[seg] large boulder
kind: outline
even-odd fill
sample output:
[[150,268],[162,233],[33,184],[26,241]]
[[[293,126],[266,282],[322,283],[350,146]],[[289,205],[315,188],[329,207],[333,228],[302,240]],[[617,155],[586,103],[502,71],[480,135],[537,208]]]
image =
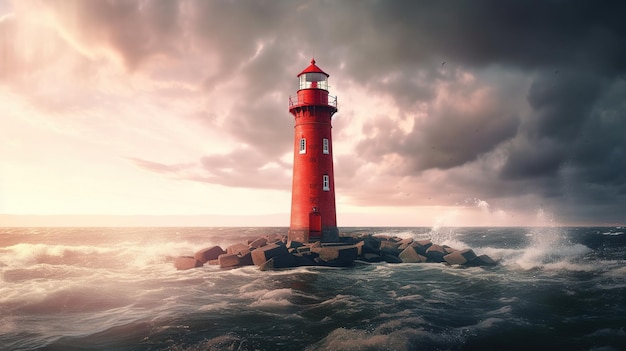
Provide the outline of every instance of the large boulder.
[[252,257],[254,265],[260,266],[266,262],[270,259],[278,256],[287,255],[291,256],[288,251],[288,250],[283,244],[274,243],[261,247],[260,247],[252,251]]
[[421,255],[416,252],[414,247],[410,246],[408,246],[399,254],[399,258],[401,259],[403,263],[419,263],[426,262],[427,258],[425,256]]
[[227,254],[223,254],[218,257],[219,264],[221,268],[230,268],[235,267],[240,265],[240,258],[238,254],[226,253]]
[[448,254],[452,253],[456,251],[459,251],[459,249],[453,248],[447,245],[443,245],[444,251]]
[[389,254],[384,254],[383,253],[382,258],[385,262],[394,264],[403,263],[403,262],[398,256]]
[[239,264],[242,266],[247,265],[251,265],[255,264],[253,263],[251,251],[247,250],[249,251],[243,252],[242,252],[238,255],[239,257]]
[[497,262],[488,256],[483,254],[468,262],[467,265],[470,266],[493,266],[497,265]]
[[420,240],[414,241],[409,245],[414,248],[417,253],[424,256],[426,255],[426,251],[429,247],[433,245],[433,243],[428,239],[423,239],[425,240]]
[[267,244],[267,239],[263,237],[260,237],[250,242],[248,246],[251,249],[255,249],[263,246]]
[[379,255],[381,254],[371,253],[366,253],[361,256],[362,260],[363,260],[370,263],[380,262],[384,259]]
[[237,243],[232,245],[231,245],[227,248],[226,252],[229,254],[240,254],[240,253],[249,251],[249,246],[246,244],[241,243]]
[[293,240],[288,240],[286,246],[289,249],[296,249],[303,246],[305,245],[301,242]]
[[469,249],[465,249],[463,250],[458,250],[444,256],[443,258],[448,264],[453,265],[464,265],[468,262],[473,260],[477,258],[477,257],[473,250]]
[[366,254],[368,253],[375,254],[379,254],[380,252],[380,241],[373,237],[369,236],[363,240],[364,244],[362,248],[362,254]]
[[219,255],[226,253],[220,246],[213,246],[211,247],[205,248],[195,253],[195,259],[199,261],[203,264],[209,261],[217,259]]
[[387,249],[398,249],[398,248],[400,245],[401,244],[397,242],[392,240],[384,240],[380,242],[380,249],[381,251]]
[[407,248],[408,246],[412,244],[413,240],[412,238],[405,238],[407,239],[402,239],[399,243],[398,249],[403,250]]
[[273,270],[274,268],[274,259],[272,258],[260,265],[259,266],[259,270],[264,271]]
[[427,262],[435,263],[439,263],[444,262],[444,261],[443,257],[447,254],[442,246],[435,244],[431,244],[428,248],[425,255],[427,258]]
[[344,267],[353,265],[354,261],[357,257],[358,253],[358,248],[353,245],[343,245],[341,246],[328,246],[313,248],[310,250],[320,256],[315,260],[323,264],[333,266],[340,266]]
[[272,257],[273,263],[273,268],[279,269],[280,268],[287,268],[296,267],[297,265],[297,261],[295,256],[291,254],[286,254],[274,256]]
[[295,265],[298,266],[313,266],[317,265],[317,262],[314,261],[314,259],[320,256],[313,254],[294,254],[293,256],[295,260]]
[[316,247],[311,249],[311,251],[319,255],[320,260],[327,262],[338,259],[343,255],[347,255],[351,257],[354,256],[354,253],[358,254],[358,248],[352,245],[347,245],[345,246],[332,246]]
[[193,268],[200,267],[204,264],[203,263],[199,261],[194,257],[190,256],[180,256],[180,257],[175,258],[174,265],[177,270],[187,270]]

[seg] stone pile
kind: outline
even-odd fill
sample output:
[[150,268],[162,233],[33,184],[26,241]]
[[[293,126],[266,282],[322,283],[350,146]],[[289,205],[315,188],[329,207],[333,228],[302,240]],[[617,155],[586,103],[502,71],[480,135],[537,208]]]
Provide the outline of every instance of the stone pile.
[[429,239],[423,240],[403,239],[398,237],[384,236],[376,236],[365,234],[340,237],[340,242],[328,243],[313,242],[309,243],[302,243],[288,240],[285,235],[269,234],[246,242],[233,244],[224,250],[219,246],[208,247],[198,251],[194,256],[181,256],[175,259],[174,264],[179,271],[203,266],[204,264],[218,265],[222,268],[231,268],[252,265],[258,266],[261,270],[265,270],[303,266],[316,266],[349,267],[356,261],[398,263],[442,263],[461,266],[491,266],[496,265],[495,261],[486,255],[477,256],[472,249],[457,249],[444,245],[435,244]]

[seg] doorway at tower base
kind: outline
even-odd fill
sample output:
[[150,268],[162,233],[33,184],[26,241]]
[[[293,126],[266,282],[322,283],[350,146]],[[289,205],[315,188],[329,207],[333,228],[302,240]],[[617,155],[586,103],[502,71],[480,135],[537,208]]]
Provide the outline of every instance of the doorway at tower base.
[[323,227],[321,232],[311,232],[309,228],[297,229],[289,229],[288,236],[288,240],[304,243],[319,241],[324,242],[335,242],[339,241],[339,232],[337,227]]

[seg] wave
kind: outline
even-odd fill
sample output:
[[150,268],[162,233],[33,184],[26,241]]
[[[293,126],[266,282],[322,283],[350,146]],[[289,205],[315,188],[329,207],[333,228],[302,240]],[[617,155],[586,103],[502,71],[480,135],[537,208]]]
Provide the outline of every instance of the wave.
[[399,318],[385,322],[371,330],[355,329],[341,327],[333,330],[320,341],[306,348],[308,350],[393,350],[438,349],[449,349],[462,343],[464,338],[459,330],[453,330],[437,333],[429,331],[424,328],[425,324],[423,319],[418,317]]

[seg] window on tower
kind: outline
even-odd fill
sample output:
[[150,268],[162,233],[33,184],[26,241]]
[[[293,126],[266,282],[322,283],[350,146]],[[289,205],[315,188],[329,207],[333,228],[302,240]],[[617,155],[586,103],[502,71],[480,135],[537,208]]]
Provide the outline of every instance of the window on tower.
[[299,153],[301,154],[305,154],[306,152],[306,140],[305,138],[301,138],[300,140],[300,144]]
[[329,191],[330,189],[330,179],[328,175],[323,175],[323,191]]
[[323,154],[329,154],[329,139],[325,138],[323,138]]

